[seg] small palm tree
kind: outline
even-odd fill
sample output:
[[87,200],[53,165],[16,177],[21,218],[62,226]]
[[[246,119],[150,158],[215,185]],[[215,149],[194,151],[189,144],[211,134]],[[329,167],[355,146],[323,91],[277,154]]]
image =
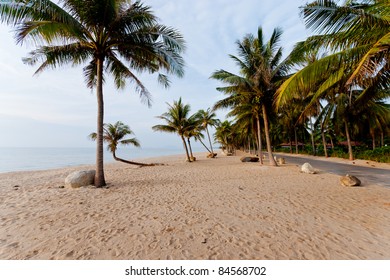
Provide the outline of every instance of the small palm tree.
[[152,129],[155,131],[167,132],[172,133],[177,133],[182,140],[188,162],[191,162],[191,160],[188,149],[185,139],[185,134],[193,125],[188,121],[190,109],[190,105],[182,103],[181,97],[178,101],[174,101],[172,105],[167,102],[168,108],[168,112],[164,113],[160,116],[156,117],[165,121],[167,123],[153,126]]
[[190,154],[190,157],[191,161],[195,161],[196,159],[193,154],[192,148],[191,145],[190,138],[193,137],[196,139],[196,137],[199,137],[200,131],[199,133],[200,122],[197,114],[193,114],[195,115],[192,115],[187,119],[185,127],[186,127],[186,131],[185,131],[184,135],[187,139],[188,146]]
[[[124,139],[126,136],[134,134],[128,125],[123,124],[123,123],[119,121],[114,124],[103,124],[103,141],[107,143],[107,150],[113,154],[113,158],[118,161],[126,163],[131,164],[142,166],[153,166],[156,164],[148,164],[130,161],[119,158],[115,155],[119,145],[132,145],[136,147],[140,147],[139,141],[135,138]],[[91,133],[89,136],[90,139],[94,141],[97,139],[97,133]]]
[[216,126],[215,140],[221,144],[223,152],[226,148],[226,153],[229,154],[233,153],[234,146],[233,142],[234,138],[233,136],[234,132],[233,127],[231,122],[227,120],[224,121],[219,123],[217,127]]
[[199,110],[197,114],[198,114],[198,118],[201,125],[206,131],[208,138],[212,156],[214,159],[214,153],[211,141],[211,139],[208,127],[210,126],[214,126],[215,127],[218,123],[219,120],[216,117],[216,115],[214,111],[209,108],[205,111],[206,110]]
[[[39,73],[49,68],[54,68],[69,64],[74,66],[87,64],[83,70],[87,86],[96,90],[98,108],[97,119],[97,134],[96,138],[97,146],[95,186],[100,187],[105,185],[103,158],[103,133],[104,111],[103,93],[104,73],[112,75],[117,88],[124,88],[126,81],[133,82],[143,101],[150,105],[151,100],[149,91],[139,79],[136,74],[142,72],[157,73],[159,82],[167,87],[170,83],[167,74],[183,75],[183,61],[181,54],[184,49],[184,41],[181,35],[175,30],[159,23],[157,18],[148,6],[144,6],[140,1],[118,0],[96,0],[84,1],[64,0],[60,1],[38,0],[15,0],[13,1],[0,1],[0,21],[16,27],[15,31],[18,44],[30,40],[38,46],[37,50],[31,52],[25,62],[31,65],[41,64],[35,73]],[[54,2],[60,2],[61,7]]]

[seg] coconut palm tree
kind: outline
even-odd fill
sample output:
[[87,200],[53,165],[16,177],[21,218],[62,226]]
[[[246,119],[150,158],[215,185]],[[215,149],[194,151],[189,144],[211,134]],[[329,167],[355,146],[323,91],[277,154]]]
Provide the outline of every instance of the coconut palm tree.
[[[261,132],[261,104],[260,99],[251,89],[249,85],[241,84],[239,88],[232,89],[232,93],[224,99],[220,100],[215,103],[213,108],[214,110],[232,108],[232,109],[227,115],[227,117],[235,117],[237,122],[252,123],[250,124],[256,123],[257,139],[258,153],[260,160],[260,164],[263,164]],[[250,118],[251,120],[247,119]]]
[[96,93],[98,106],[97,123],[97,148],[95,186],[100,187],[105,185],[103,158],[103,128],[104,112],[103,91],[104,73],[112,75],[117,88],[124,88],[126,81],[132,82],[144,103],[151,104],[150,93],[138,77],[137,73],[144,72],[157,73],[159,82],[165,86],[169,85],[168,73],[183,76],[183,60],[180,53],[184,50],[184,41],[181,35],[175,30],[159,23],[157,18],[152,12],[150,7],[143,5],[140,1],[118,0],[94,0],[86,1],[64,0],[57,4],[53,1],[45,0],[14,0],[14,1],[0,1],[0,21],[15,26],[16,39],[18,43],[29,41],[34,43],[39,47],[30,53],[24,61],[31,65],[40,64],[36,74],[50,68],[54,68],[69,64],[74,66],[81,65],[87,65],[83,68],[86,84],[91,88],[96,88]]
[[167,132],[172,133],[177,133],[182,140],[188,162],[191,162],[191,160],[188,149],[185,139],[185,135],[187,131],[188,131],[192,128],[193,124],[189,123],[188,121],[190,109],[190,104],[183,104],[180,97],[178,101],[174,101],[172,105],[167,102],[168,108],[168,112],[161,114],[163,115],[156,117],[163,120],[167,123],[153,126],[152,129],[155,131]]
[[282,33],[281,29],[275,28],[268,42],[264,42],[263,29],[258,27],[257,37],[250,34],[244,37],[243,41],[237,41],[238,50],[239,56],[230,55],[240,68],[240,76],[224,70],[219,70],[213,73],[211,77],[215,79],[219,80],[228,85],[217,89],[232,97],[233,102],[240,102],[240,95],[247,94],[252,94],[257,98],[260,106],[263,120],[267,149],[270,165],[276,166],[277,164],[273,157],[270,137],[269,132],[269,118],[272,108],[273,97],[276,91],[278,83],[286,77],[287,73],[287,64],[281,61],[282,55],[282,49],[279,45]]
[[[103,124],[103,141],[107,143],[107,150],[113,154],[113,158],[118,161],[126,163],[131,164],[142,166],[153,166],[157,164],[148,164],[131,161],[125,160],[116,156],[116,152],[118,148],[118,145],[132,145],[136,147],[140,147],[140,143],[136,138],[132,138],[124,139],[126,136],[134,134],[128,125],[123,124],[123,123],[119,121],[114,124]],[[97,133],[94,132],[89,135],[90,140],[96,141],[97,137]]]
[[[343,5],[339,6],[335,1],[325,0],[318,0],[302,7],[302,14],[307,26],[320,34],[308,38],[305,42],[300,44],[300,50],[305,51],[312,49],[326,48],[330,54],[297,72],[285,82],[278,91],[277,104],[287,102],[295,94],[305,88],[310,88],[314,84],[318,83],[318,77],[327,77],[326,82],[322,83],[319,95],[340,80],[345,78],[345,85],[349,88],[356,86],[367,89],[371,87],[388,88],[390,84],[389,73],[389,57],[390,51],[388,41],[390,37],[390,22],[388,18],[390,14],[388,0],[348,1]],[[330,72],[329,65],[338,66]],[[364,90],[361,97],[365,95]]]
[[209,131],[208,127],[210,126],[214,126],[214,127],[218,124],[218,120],[214,111],[209,108],[205,111],[206,110],[200,110],[197,112],[198,116],[198,119],[201,125],[206,131],[208,138],[212,156],[213,159],[214,157],[214,151],[212,145]]
[[187,140],[190,156],[191,161],[195,161],[196,159],[193,154],[190,138],[193,137],[196,139],[201,137],[200,129],[201,125],[198,113],[196,113],[192,115],[186,120],[185,130],[184,135]]

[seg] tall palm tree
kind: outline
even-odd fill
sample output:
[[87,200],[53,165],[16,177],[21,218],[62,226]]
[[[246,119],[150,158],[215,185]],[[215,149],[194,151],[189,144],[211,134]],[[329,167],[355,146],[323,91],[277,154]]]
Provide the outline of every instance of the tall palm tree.
[[163,115],[156,117],[163,120],[167,123],[153,126],[152,129],[155,131],[167,132],[172,133],[177,133],[182,140],[188,162],[191,162],[191,160],[188,149],[185,139],[185,134],[193,125],[188,122],[189,115],[190,111],[190,104],[183,104],[180,97],[178,101],[174,101],[172,105],[167,102],[168,108],[168,112],[161,114]]
[[[282,57],[282,49],[279,45],[282,32],[279,28],[275,28],[268,42],[264,42],[263,29],[258,27],[257,37],[250,34],[244,37],[243,41],[237,41],[239,56],[229,55],[240,68],[241,75],[237,75],[224,70],[220,70],[213,73],[211,77],[215,79],[220,80],[229,86],[217,88],[234,99],[243,94],[253,94],[258,100],[260,106],[263,119],[266,142],[270,165],[277,165],[272,154],[272,149],[269,131],[269,117],[272,110],[272,100],[277,88],[278,83],[287,77],[287,65],[281,61]],[[239,98],[233,102],[240,102]]]
[[209,108],[205,111],[206,110],[199,110],[197,114],[198,114],[198,119],[202,126],[206,131],[208,138],[212,156],[214,159],[214,151],[212,145],[209,131],[208,127],[211,126],[216,126],[218,122],[218,120],[214,111]]
[[139,79],[136,74],[141,72],[158,73],[158,81],[165,86],[169,85],[167,74],[183,75],[183,60],[180,54],[184,49],[184,41],[181,35],[173,29],[160,24],[157,18],[152,12],[150,7],[143,5],[140,1],[118,0],[93,0],[87,1],[65,0],[60,2],[62,6],[57,5],[54,1],[44,0],[16,0],[0,2],[0,20],[15,27],[17,42],[31,41],[39,46],[24,61],[30,65],[40,64],[36,74],[48,68],[60,67],[66,64],[78,65],[86,64],[83,70],[87,86],[96,89],[98,107],[97,122],[97,148],[95,186],[100,187],[105,185],[103,158],[103,129],[104,111],[103,92],[104,72],[113,76],[117,88],[123,88],[128,80],[133,83],[142,100],[150,106],[151,100],[149,91]]
[[[103,124],[103,141],[107,143],[107,150],[111,152],[115,160],[126,163],[131,164],[142,166],[153,166],[157,164],[148,164],[125,160],[116,156],[116,152],[118,148],[118,145],[132,145],[136,147],[140,147],[140,143],[136,138],[132,138],[124,139],[126,136],[134,134],[128,125],[123,124],[123,123],[119,121],[114,124]],[[97,133],[92,133],[88,136],[91,140],[96,141],[97,137]]]

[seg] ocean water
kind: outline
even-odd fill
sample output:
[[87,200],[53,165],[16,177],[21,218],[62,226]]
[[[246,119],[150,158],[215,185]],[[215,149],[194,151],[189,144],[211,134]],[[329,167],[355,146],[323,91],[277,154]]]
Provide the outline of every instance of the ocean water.
[[[16,171],[39,170],[60,168],[88,164],[95,164],[95,158],[96,152],[95,148],[0,148],[0,173]],[[178,154],[184,154],[185,153],[183,149],[153,148],[128,148],[126,149],[118,149],[117,156],[122,158],[131,160],[144,158]],[[105,151],[104,158],[105,163],[114,162],[111,154],[107,151]]]

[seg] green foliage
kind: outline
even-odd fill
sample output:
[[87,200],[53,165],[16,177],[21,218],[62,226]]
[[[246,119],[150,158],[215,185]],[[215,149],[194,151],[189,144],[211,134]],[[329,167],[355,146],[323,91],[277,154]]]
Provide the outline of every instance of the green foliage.
[[[114,154],[116,151],[119,144],[124,145],[132,145],[136,147],[140,147],[139,141],[135,138],[124,139],[126,136],[134,134],[130,127],[119,121],[114,124],[105,123],[103,126],[103,140],[107,145],[107,150]],[[97,138],[97,133],[94,132],[89,135],[89,138],[95,142]]]
[[356,158],[367,160],[370,160],[378,162],[386,163],[390,163],[390,146],[384,146],[386,147],[378,148],[377,148],[373,150],[367,150],[357,153]]

